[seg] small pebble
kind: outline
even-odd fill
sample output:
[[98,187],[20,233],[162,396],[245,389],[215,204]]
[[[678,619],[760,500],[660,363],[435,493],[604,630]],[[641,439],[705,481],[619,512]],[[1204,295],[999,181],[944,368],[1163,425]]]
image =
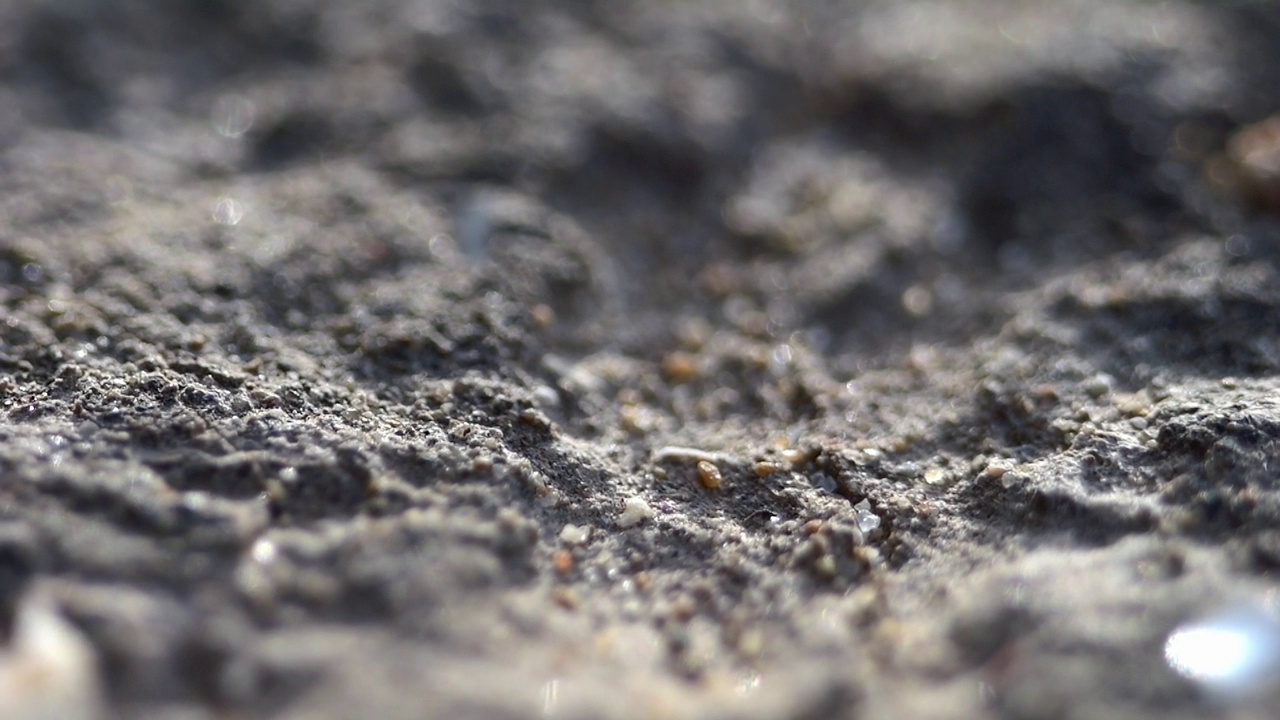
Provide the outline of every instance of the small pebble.
[[709,490],[719,490],[722,486],[722,476],[719,469],[714,463],[704,460],[697,462],[697,469],[699,480],[703,487]]
[[281,481],[274,479],[270,479],[265,484],[265,489],[262,496],[269,502],[278,504],[283,503],[287,496],[287,492],[285,486]]
[[672,617],[682,623],[690,621],[696,614],[697,607],[692,598],[686,595],[681,595],[674,600],[671,605],[671,613]]
[[780,453],[782,459],[794,469],[802,467],[816,457],[816,453],[806,449],[795,448],[784,450]]
[[946,479],[946,475],[945,471],[939,468],[930,468],[924,472],[924,481],[928,484],[934,486],[942,485]]
[[782,467],[776,463],[771,461],[759,461],[754,466],[754,471],[757,476],[762,478],[773,475],[781,471]]
[[550,307],[544,304],[537,304],[530,311],[530,318],[536,328],[544,330],[549,328],[555,324],[556,320],[556,314]]
[[640,524],[654,517],[655,513],[651,506],[642,498],[638,496],[632,496],[625,500],[617,521],[619,526],[623,528],[629,528]]
[[538,386],[533,389],[532,394],[534,399],[539,406],[546,408],[554,408],[560,406],[560,398],[558,392],[550,386],[544,384]]
[[586,543],[590,536],[590,527],[586,526],[580,527],[573,524],[566,524],[558,536],[563,543],[570,545],[580,545]]
[[633,579],[634,584],[637,591],[643,593],[648,591],[652,584],[652,577],[646,572],[640,570]]
[[1093,398],[1099,398],[1111,392],[1116,380],[1109,375],[1104,373],[1100,373],[1089,379],[1085,382],[1084,387],[1085,391]]
[[572,554],[564,550],[558,550],[553,554],[552,559],[553,570],[561,575],[565,575],[571,571],[574,563]]
[[649,430],[643,423],[641,411],[636,407],[632,405],[624,405],[619,412],[619,423],[623,430],[634,435],[643,435]]
[[571,611],[576,609],[580,603],[580,599],[577,593],[569,588],[556,588],[553,592],[552,596],[554,601],[563,608]]
[[698,365],[695,357],[687,352],[677,351],[665,356],[662,365],[663,371],[667,378],[673,382],[680,383],[685,383],[695,380],[699,375]]

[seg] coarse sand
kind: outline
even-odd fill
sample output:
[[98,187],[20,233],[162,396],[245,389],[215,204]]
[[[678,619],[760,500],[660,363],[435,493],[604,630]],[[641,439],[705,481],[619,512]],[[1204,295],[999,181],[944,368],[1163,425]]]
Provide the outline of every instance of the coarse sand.
[[680,0],[367,0],[8,0],[0,4],[0,715],[15,720],[554,718],[1272,719],[1280,710],[1280,323],[1280,125],[1280,6],[1270,3],[1113,0]]

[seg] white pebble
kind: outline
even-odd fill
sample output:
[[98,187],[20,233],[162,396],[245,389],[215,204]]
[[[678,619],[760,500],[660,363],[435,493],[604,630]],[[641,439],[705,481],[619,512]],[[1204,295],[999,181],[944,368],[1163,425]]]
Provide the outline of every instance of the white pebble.
[[98,677],[97,659],[90,643],[73,625],[65,620],[42,599],[28,598],[18,610],[11,639],[7,647],[0,649],[0,717],[16,720],[96,720],[104,716],[103,699]]
[[539,385],[533,391],[533,397],[541,408],[557,408],[560,404],[560,397],[555,389],[547,385]]
[[631,496],[624,501],[623,508],[617,519],[618,525],[623,528],[630,528],[654,517],[655,513],[651,506],[642,498],[638,496]]
[[581,527],[571,524],[566,524],[559,535],[560,540],[564,543],[570,545],[578,545],[586,543],[590,536],[590,526]]

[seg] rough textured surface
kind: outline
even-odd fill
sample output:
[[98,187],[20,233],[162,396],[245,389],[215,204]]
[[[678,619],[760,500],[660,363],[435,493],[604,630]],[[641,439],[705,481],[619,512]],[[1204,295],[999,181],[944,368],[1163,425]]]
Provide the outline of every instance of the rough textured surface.
[[97,712],[81,646],[92,648],[109,715],[134,718],[970,718],[1265,718],[1280,709],[1277,687],[1222,698],[1181,678],[1164,661],[1165,640],[1182,623],[1237,603],[1275,609],[1274,580],[1280,565],[1280,236],[1254,166],[1233,169],[1230,136],[1280,108],[1280,14],[1266,3],[794,1],[594,2],[9,0],[0,10],[0,621],[39,617],[57,636],[6,629],[5,673],[72,642],[70,707],[48,711],[49,697],[5,699],[29,718]]

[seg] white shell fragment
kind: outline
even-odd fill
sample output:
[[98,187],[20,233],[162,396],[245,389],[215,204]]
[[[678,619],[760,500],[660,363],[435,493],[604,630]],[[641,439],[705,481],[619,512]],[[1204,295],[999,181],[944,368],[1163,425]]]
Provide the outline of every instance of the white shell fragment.
[[99,685],[95,652],[78,630],[42,601],[28,598],[18,610],[10,642],[0,650],[0,717],[9,720],[95,720],[104,717],[102,692]]
[[653,518],[655,514],[651,506],[642,498],[638,496],[631,496],[624,501],[623,508],[617,519],[620,528],[630,528]]

